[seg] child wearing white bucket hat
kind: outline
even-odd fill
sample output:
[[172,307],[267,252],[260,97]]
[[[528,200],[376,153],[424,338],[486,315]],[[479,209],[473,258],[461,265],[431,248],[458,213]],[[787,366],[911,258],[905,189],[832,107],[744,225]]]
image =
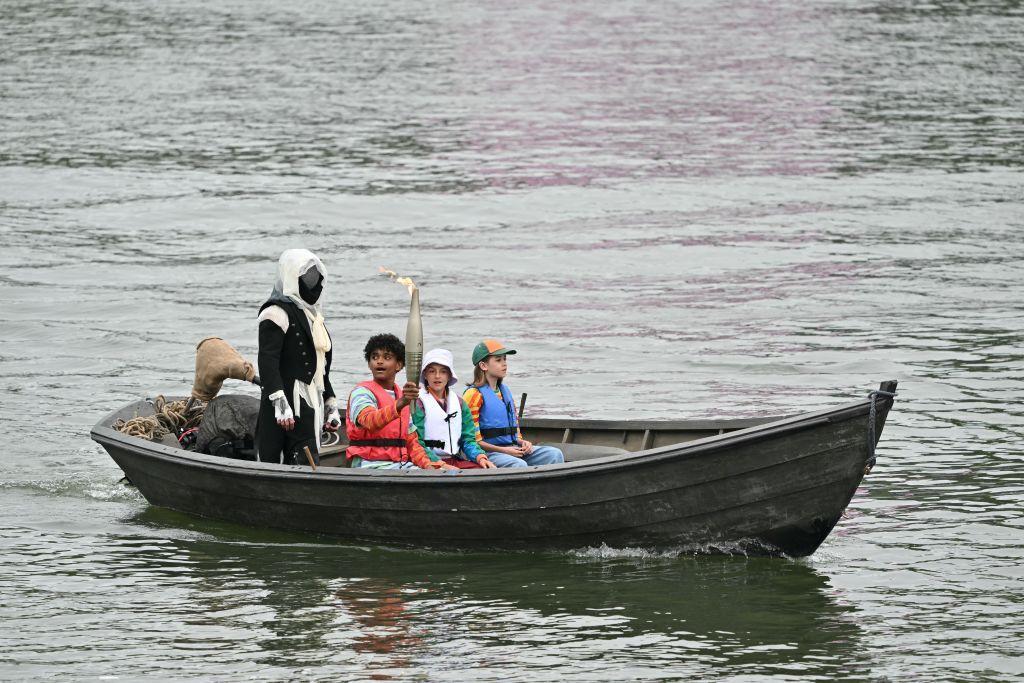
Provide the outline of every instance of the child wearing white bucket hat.
[[441,348],[428,351],[423,358],[423,369],[420,377],[421,383],[420,398],[415,402],[412,416],[421,444],[432,460],[442,460],[448,464],[463,468],[481,467],[488,468],[495,467],[477,443],[475,424],[469,409],[462,397],[450,389],[459,381],[454,370],[453,353]]

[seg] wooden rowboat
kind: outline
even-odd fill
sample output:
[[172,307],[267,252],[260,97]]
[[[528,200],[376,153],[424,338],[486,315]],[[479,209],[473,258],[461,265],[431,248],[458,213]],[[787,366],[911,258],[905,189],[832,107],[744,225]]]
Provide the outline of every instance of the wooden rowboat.
[[156,443],[120,434],[111,427],[117,419],[152,413],[150,402],[137,401],[101,419],[91,432],[150,504],[200,516],[251,525],[327,534],[364,543],[451,548],[539,549],[596,547],[689,548],[700,551],[808,556],[821,544],[838,521],[874,459],[874,449],[892,404],[897,382],[888,381],[866,399],[826,410],[779,418],[679,421],[621,421],[524,419],[523,434],[532,441],[562,446],[567,464],[517,469],[462,470],[455,474],[432,471],[375,471],[344,468],[343,443],[325,448],[320,468],[233,460],[186,451],[170,443]]

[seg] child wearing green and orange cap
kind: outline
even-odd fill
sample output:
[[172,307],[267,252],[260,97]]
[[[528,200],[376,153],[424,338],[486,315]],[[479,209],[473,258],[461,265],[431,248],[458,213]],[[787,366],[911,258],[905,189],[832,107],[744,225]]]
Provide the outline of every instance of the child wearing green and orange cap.
[[564,459],[563,453],[557,448],[549,446],[536,446],[522,437],[519,426],[511,390],[504,382],[507,371],[507,356],[515,354],[516,350],[507,348],[499,340],[485,339],[475,347],[472,356],[474,367],[474,379],[463,395],[477,429],[477,441],[492,463],[499,467],[521,467],[562,463]]

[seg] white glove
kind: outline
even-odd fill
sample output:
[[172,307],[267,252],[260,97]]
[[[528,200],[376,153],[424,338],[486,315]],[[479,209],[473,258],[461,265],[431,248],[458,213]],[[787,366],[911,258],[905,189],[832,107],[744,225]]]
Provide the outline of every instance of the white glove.
[[326,402],[327,413],[325,419],[325,427],[330,431],[336,431],[341,425],[341,417],[337,399],[333,397]]
[[279,422],[290,420],[294,420],[294,416],[283,391],[279,390],[268,397],[274,407],[275,415],[275,419]]

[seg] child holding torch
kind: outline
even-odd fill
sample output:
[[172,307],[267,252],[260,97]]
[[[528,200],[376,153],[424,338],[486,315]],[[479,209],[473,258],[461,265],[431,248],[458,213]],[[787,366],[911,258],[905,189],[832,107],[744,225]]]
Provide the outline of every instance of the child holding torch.
[[420,444],[415,425],[411,423],[409,406],[419,395],[418,385],[409,381],[400,389],[394,379],[405,365],[405,345],[393,334],[380,334],[370,338],[364,349],[364,355],[373,378],[358,384],[349,397],[346,421],[346,428],[349,444],[347,455],[353,467],[384,469],[458,469],[445,463],[431,461]]

